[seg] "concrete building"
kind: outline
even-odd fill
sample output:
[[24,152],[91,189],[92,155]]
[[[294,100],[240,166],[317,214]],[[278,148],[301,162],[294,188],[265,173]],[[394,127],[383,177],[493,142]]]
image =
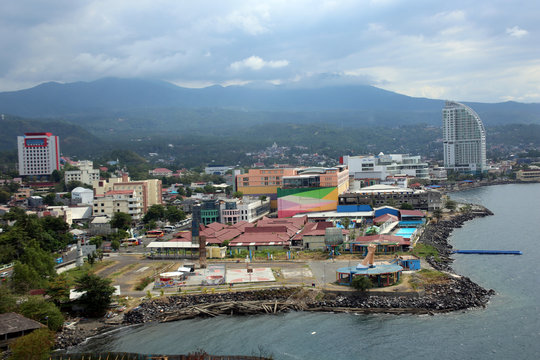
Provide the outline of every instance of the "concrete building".
[[59,138],[48,131],[41,133],[26,133],[22,136],[17,136],[18,148],[18,168],[20,176],[37,176],[50,175],[55,170],[60,170],[60,159]]
[[155,168],[157,169],[149,170],[149,174],[152,176],[159,177],[170,177],[173,175],[173,171],[166,168]]
[[458,172],[467,173],[479,173],[487,170],[486,159],[486,135],[483,123],[478,115],[469,107],[460,103],[450,101],[446,101],[445,106],[442,111],[443,133],[444,167]]
[[210,165],[204,168],[204,170],[206,174],[213,175],[225,175],[226,172],[235,168],[233,166],[215,165]]
[[516,179],[521,181],[532,182],[540,182],[540,167],[534,166],[532,166],[528,169],[520,170],[516,172]]
[[103,194],[95,196],[93,203],[93,212],[94,216],[105,216],[111,219],[114,213],[121,212],[131,215],[132,219],[137,220],[141,219],[143,212],[143,207],[142,200],[135,189],[129,190],[110,190]]
[[381,152],[377,155],[361,156],[343,156],[340,160],[341,163],[349,167],[350,176],[357,180],[367,180],[372,179],[385,180],[390,176],[397,176],[397,175],[414,177],[418,178],[429,179],[429,167],[428,163],[422,161],[420,156],[411,156],[408,154],[385,154]]
[[263,200],[253,197],[245,196],[241,199],[226,200],[220,205],[221,211],[221,222],[226,223],[235,224],[241,221],[254,222],[269,214],[270,212],[270,199]]
[[398,207],[405,203],[412,205],[416,209],[426,210],[431,211],[442,207],[441,193],[435,190],[415,190],[407,188],[402,188],[386,185],[375,185],[346,193],[339,196],[339,205],[369,205],[376,207],[386,205]]
[[98,180],[93,182],[94,196],[99,197],[112,190],[134,190],[136,196],[142,199],[142,206],[143,214],[146,213],[149,207],[156,204],[162,204],[162,184],[161,180],[156,179],[133,181],[131,181],[127,174],[121,177],[113,178],[106,180]]
[[86,204],[91,205],[93,204],[94,194],[93,190],[81,187],[77,187],[71,191],[71,200],[72,204]]
[[303,213],[327,211],[336,210],[338,203],[338,196],[349,190],[349,171],[347,165],[340,165],[332,168],[324,168],[318,167],[302,169],[297,169],[295,175],[291,176],[284,176],[282,180],[282,185],[278,190],[278,217],[288,217]]
[[93,169],[93,162],[88,160],[84,160],[76,162],[72,164],[80,169],[74,170],[65,171],[65,180],[64,178],[66,184],[72,181],[78,181],[88,185],[92,185],[94,181],[99,180],[100,177],[100,173],[99,169]]
[[236,185],[237,191],[241,192],[245,195],[256,196],[254,197],[263,196],[267,196],[271,201],[271,208],[275,210],[277,207],[277,190],[282,184],[282,180],[284,176],[291,176],[296,175],[297,170],[292,168],[282,168],[280,169],[250,169],[248,173],[237,175],[236,180]]

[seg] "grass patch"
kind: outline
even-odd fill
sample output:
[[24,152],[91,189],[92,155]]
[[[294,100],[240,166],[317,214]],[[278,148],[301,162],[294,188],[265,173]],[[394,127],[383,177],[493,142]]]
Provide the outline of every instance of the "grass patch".
[[440,260],[439,255],[439,254],[436,248],[430,245],[429,245],[418,243],[414,248],[411,253],[418,257],[425,258],[429,256],[433,256],[438,262]]
[[422,269],[413,274],[410,278],[409,283],[413,289],[417,290],[418,288],[422,288],[424,285],[441,283],[445,283],[449,279],[448,275],[439,271],[426,269]]
[[154,281],[153,277],[147,276],[149,277],[145,277],[139,280],[139,283],[135,286],[135,290],[140,291],[144,290],[145,287]]
[[86,274],[90,272],[96,272],[114,263],[114,261],[100,261],[102,262],[97,262],[91,265],[87,262],[84,263],[82,267],[76,267],[72,269],[68,270],[64,272],[67,276],[70,282],[74,282],[77,279]]

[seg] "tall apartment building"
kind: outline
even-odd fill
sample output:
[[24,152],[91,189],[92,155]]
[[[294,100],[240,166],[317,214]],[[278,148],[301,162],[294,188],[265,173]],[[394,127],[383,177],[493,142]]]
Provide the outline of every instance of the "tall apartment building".
[[130,179],[126,174],[123,177],[111,178],[107,180],[97,180],[93,182],[94,193],[95,197],[101,196],[112,190],[135,190],[137,196],[142,198],[143,209],[143,213],[146,213],[149,207],[156,204],[162,204],[162,184],[161,180],[155,179],[132,181]]
[[446,101],[445,106],[442,111],[443,129],[444,164],[445,168],[464,173],[479,173],[487,170],[486,159],[486,136],[484,126],[479,116],[469,107],[460,103],[450,101]]
[[85,184],[92,185],[94,181],[99,180],[100,176],[100,172],[99,169],[93,169],[93,162],[88,160],[81,160],[73,164],[80,169],[78,170],[73,170],[65,171],[65,182],[66,184],[71,181],[79,181]]
[[22,136],[17,136],[18,148],[18,162],[19,174],[22,176],[35,176],[50,175],[55,170],[60,170],[59,155],[60,157],[59,141],[58,137],[49,132],[43,132],[41,133],[26,133]]
[[115,214],[113,213],[121,212],[129,214],[135,220],[139,220],[143,214],[143,206],[142,199],[134,188],[130,190],[110,190],[102,194],[94,196],[93,207],[93,216],[106,216],[110,218]]
[[422,161],[420,156],[411,156],[408,154],[385,154],[381,152],[379,155],[359,156],[344,156],[339,160],[343,164],[348,165],[350,174],[356,180],[370,179],[385,180],[388,176],[405,175],[420,178],[429,179],[429,167],[428,163]]

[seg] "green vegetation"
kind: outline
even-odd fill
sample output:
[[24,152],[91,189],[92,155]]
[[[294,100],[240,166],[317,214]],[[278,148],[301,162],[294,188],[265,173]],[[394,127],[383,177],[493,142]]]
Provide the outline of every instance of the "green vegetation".
[[64,322],[64,318],[59,309],[52,303],[39,296],[30,296],[27,301],[21,304],[18,311],[24,316],[42,323],[42,324],[47,325],[50,330],[57,331],[61,329]]
[[132,223],[132,219],[131,215],[128,214],[123,212],[117,212],[115,213],[114,213],[110,221],[110,225],[114,228],[125,230],[129,229],[130,228]]
[[409,283],[414,290],[418,289],[428,284],[435,284],[444,282],[448,280],[448,275],[439,271],[427,269],[423,269],[414,273],[409,281]]
[[153,277],[147,276],[149,277],[145,277],[139,280],[139,283],[136,285],[135,290],[140,291],[144,290],[145,287],[154,281]]
[[11,353],[10,360],[44,360],[49,359],[50,354],[55,341],[54,333],[46,328],[38,329],[29,334],[19,338],[13,342],[10,346]]
[[363,276],[355,276],[352,280],[351,284],[353,288],[359,291],[363,292],[373,287],[373,284],[369,277]]
[[412,254],[418,257],[425,258],[429,256],[433,256],[438,262],[439,258],[439,254],[436,248],[430,245],[419,243],[418,242],[414,248],[413,247]]
[[86,274],[75,281],[75,289],[80,292],[85,292],[78,301],[84,308],[85,313],[91,316],[100,316],[104,315],[112,300],[112,296],[115,291],[115,288],[111,286],[111,280],[102,278],[96,275],[90,274]]

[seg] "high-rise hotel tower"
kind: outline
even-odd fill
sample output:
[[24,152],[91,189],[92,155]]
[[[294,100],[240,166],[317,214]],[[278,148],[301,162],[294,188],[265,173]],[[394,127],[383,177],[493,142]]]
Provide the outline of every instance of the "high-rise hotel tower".
[[450,101],[446,101],[445,106],[442,111],[443,129],[444,167],[450,170],[465,173],[479,173],[487,170],[486,159],[486,138],[484,125],[476,112],[466,105],[459,103]]
[[42,133],[27,133],[23,136],[18,136],[18,158],[19,174],[22,176],[35,176],[50,175],[55,170],[60,170],[59,158],[60,154],[59,143],[59,138],[48,132]]

